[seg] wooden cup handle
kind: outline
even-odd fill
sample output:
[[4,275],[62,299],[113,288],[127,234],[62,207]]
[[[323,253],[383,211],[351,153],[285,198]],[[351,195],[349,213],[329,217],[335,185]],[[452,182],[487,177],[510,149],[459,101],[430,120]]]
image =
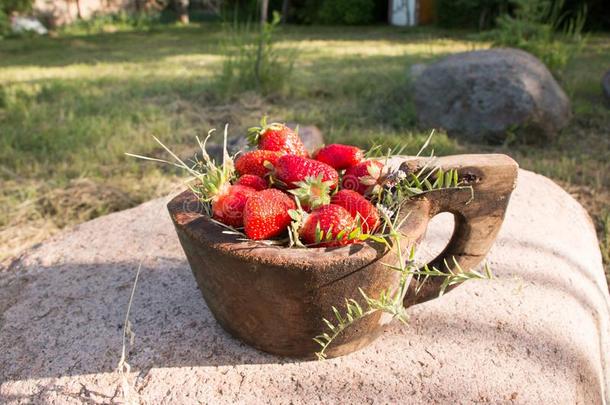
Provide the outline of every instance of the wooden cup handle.
[[[446,270],[446,262],[452,270],[457,271],[455,262],[464,270],[472,269],[482,261],[491,247],[501,227],[512,191],[516,185],[518,166],[516,162],[508,156],[500,154],[478,154],[476,155],[457,155],[438,158],[432,163],[432,167],[440,167],[444,170],[457,169],[460,182],[473,188],[436,190],[427,193],[422,197],[428,201],[430,218],[442,212],[451,212],[455,218],[455,226],[451,239],[441,254],[428,264],[442,270]],[[429,277],[424,283],[414,278],[404,302],[406,307],[437,297],[443,280],[439,277]],[[423,165],[424,158],[402,163],[412,170]]]

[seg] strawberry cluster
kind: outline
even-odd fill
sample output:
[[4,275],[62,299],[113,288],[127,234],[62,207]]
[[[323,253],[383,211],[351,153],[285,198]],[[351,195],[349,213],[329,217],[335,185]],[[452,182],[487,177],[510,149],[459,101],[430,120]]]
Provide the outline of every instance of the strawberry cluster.
[[253,240],[263,240],[282,236],[288,232],[306,246],[336,246],[351,243],[358,239],[358,235],[374,233],[380,225],[380,214],[370,200],[370,196],[380,184],[384,165],[376,160],[366,159],[362,150],[354,146],[338,144],[325,145],[310,157],[296,131],[279,122],[249,129],[249,140],[256,149],[240,155],[234,163],[236,174],[233,179],[215,187],[214,195],[210,198],[212,218],[234,228],[243,228],[247,237]]

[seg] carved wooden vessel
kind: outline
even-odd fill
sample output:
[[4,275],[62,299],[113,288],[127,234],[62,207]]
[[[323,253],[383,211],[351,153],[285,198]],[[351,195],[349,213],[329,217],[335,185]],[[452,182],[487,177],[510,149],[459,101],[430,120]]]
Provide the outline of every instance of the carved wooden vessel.
[[[396,254],[377,243],[355,244],[337,248],[315,248],[301,249],[267,246],[251,241],[238,241],[236,236],[222,233],[222,228],[211,221],[201,211],[197,198],[188,190],[170,201],[168,208],[180,240],[199,287],[209,308],[222,327],[234,336],[260,350],[284,356],[311,358],[320,347],[311,339],[327,329],[321,318],[333,319],[331,307],[343,308],[345,298],[360,298],[359,287],[372,297],[377,297],[381,290],[398,286],[398,272],[389,269],[380,262],[396,262]],[[443,269],[445,260],[451,264],[454,258],[463,269],[469,269],[477,265],[487,254],[501,226],[511,193],[515,186],[518,165],[506,155],[460,155],[436,158],[435,164],[446,170],[457,169],[461,179],[474,189],[474,200],[468,189],[450,189],[429,192],[407,202],[402,212],[411,212],[402,228],[411,244],[416,244],[423,238],[430,218],[441,212],[449,212],[455,215],[455,229],[449,244],[431,264]],[[329,357],[338,356],[358,350],[373,341],[383,329],[381,314],[375,314],[361,320],[338,338],[327,353]],[[411,284],[412,292],[406,296],[405,305],[413,305],[436,297],[442,280],[428,279],[416,295],[417,280]],[[413,168],[422,166],[425,159],[405,159],[403,164]]]

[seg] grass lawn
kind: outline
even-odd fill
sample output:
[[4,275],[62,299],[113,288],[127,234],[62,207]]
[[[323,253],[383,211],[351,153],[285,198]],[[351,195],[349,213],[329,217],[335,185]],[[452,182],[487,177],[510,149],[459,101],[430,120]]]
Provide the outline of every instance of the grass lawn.
[[[474,41],[467,33],[422,29],[400,29],[388,27],[286,27],[278,35],[279,47],[295,50],[294,81],[286,92],[264,98],[250,92],[229,98],[219,93],[215,78],[223,61],[223,31],[218,23],[185,27],[159,26],[148,32],[127,31],[86,35],[65,34],[57,38],[15,39],[0,41],[0,259],[6,263],[20,251],[65,227],[174,191],[180,174],[171,168],[149,164],[123,156],[126,151],[150,155],[162,154],[150,136],[155,135],[186,157],[195,148],[194,136],[205,134],[210,127],[221,128],[228,121],[232,135],[241,135],[265,113],[273,119],[318,125],[330,141],[354,142],[366,147],[374,138],[393,145],[408,142],[415,151],[428,133],[427,128],[418,128],[408,92],[408,65],[415,63],[428,62],[450,53],[488,47],[485,43]],[[592,35],[581,55],[568,68],[561,83],[573,101],[574,117],[571,124],[553,144],[533,146],[515,142],[497,147],[460,143],[441,134],[434,139],[436,154],[497,151],[511,155],[523,166],[551,177],[575,195],[595,218],[604,252],[610,251],[610,140],[610,109],[604,105],[599,80],[610,64],[610,34]]]

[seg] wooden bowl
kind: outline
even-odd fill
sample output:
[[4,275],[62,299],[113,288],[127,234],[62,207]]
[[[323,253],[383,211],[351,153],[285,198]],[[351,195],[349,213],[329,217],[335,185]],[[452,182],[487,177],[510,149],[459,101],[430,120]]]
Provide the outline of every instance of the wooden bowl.
[[[397,262],[396,252],[374,242],[334,248],[310,248],[304,249],[270,246],[252,241],[240,241],[237,236],[223,233],[223,229],[204,215],[197,197],[187,190],[173,199],[168,205],[179,239],[206,303],[217,320],[229,333],[255,348],[278,355],[311,359],[319,348],[312,338],[327,330],[322,318],[333,319],[332,307],[344,308],[346,297],[362,301],[358,289],[362,288],[370,297],[376,298],[382,290],[398,287],[398,272],[389,269],[380,262]],[[417,243],[423,238],[430,218],[441,212],[452,212],[456,218],[453,236],[444,251],[431,264],[443,268],[443,262],[453,263],[452,256],[463,269],[469,269],[478,264],[489,250],[499,230],[517,176],[517,164],[506,155],[458,155],[435,159],[435,164],[446,170],[457,169],[461,179],[473,187],[474,198],[468,189],[451,189],[428,192],[405,203],[402,212],[411,212],[401,230],[408,236],[404,248]],[[378,336],[386,319],[377,313],[363,319],[344,331],[327,352],[329,357],[339,356],[363,348]],[[404,305],[411,305],[428,300],[436,295],[441,281],[428,279],[416,296],[417,280],[413,283]],[[411,169],[423,165],[423,159],[404,161]]]

